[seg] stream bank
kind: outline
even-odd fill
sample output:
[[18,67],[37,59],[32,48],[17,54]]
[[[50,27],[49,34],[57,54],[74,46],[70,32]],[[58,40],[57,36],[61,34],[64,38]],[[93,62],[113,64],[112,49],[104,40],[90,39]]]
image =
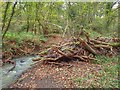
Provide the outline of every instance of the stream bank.
[[[11,52],[9,53],[7,53],[7,54],[3,52],[3,57],[5,57],[1,59],[6,59],[10,57],[11,57],[11,54],[9,54],[12,53],[12,58],[13,58],[12,61],[13,59],[16,63],[16,65],[14,69],[8,73],[7,72],[14,66],[11,64],[7,64],[7,63],[3,66],[2,67],[1,74],[2,72],[2,88],[6,88],[10,86],[11,84],[15,83],[24,72],[26,72],[26,70],[30,69],[35,65],[33,64],[38,63],[31,60],[40,57],[37,55],[40,51],[46,49],[44,48],[48,47],[54,43],[56,43],[56,44],[62,41],[62,39],[60,36],[52,35],[54,36],[50,36],[48,40],[45,42],[35,44],[35,41],[33,45],[32,43],[34,42],[28,41],[24,42],[24,44],[22,43],[20,48],[15,46],[16,42],[14,41],[10,41],[6,42],[4,50],[6,48],[8,50],[9,47],[9,50],[12,48],[12,51],[9,51],[7,52]],[[35,47],[33,51],[32,50],[33,46],[32,45],[36,46]],[[23,52],[20,51],[20,49],[23,49]],[[11,44],[8,44],[9,43]],[[13,51],[15,52],[12,52]],[[25,56],[26,55],[28,56]]]
[[9,85],[13,84],[11,83],[15,83],[15,82],[20,76],[21,75],[27,70],[31,68],[32,68],[32,66],[37,62],[33,62],[32,59],[37,58],[40,56],[36,56],[32,55],[34,56],[26,56],[19,58],[12,59],[16,62],[16,65],[14,69],[12,71],[8,72],[13,66],[12,64],[7,64],[2,67],[2,88],[6,88],[10,86]]

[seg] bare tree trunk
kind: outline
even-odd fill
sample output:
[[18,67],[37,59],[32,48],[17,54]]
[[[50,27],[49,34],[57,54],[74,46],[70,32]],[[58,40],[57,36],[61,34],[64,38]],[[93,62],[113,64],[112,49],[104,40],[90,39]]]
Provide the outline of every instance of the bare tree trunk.
[[29,11],[30,13],[30,7],[28,3],[27,8],[27,31],[25,32],[28,32],[30,27],[30,20],[29,22],[30,19],[29,14],[30,16]]
[[105,15],[107,18],[106,19],[105,28],[107,31],[111,22],[111,18],[109,18],[109,14],[111,11],[111,7],[112,3],[111,2],[107,2],[106,7]]
[[118,17],[119,15],[118,20],[118,38],[120,38],[120,3],[118,6]]
[[12,8],[12,12],[7,26],[3,35],[2,38],[3,39],[5,35],[9,28],[12,18],[14,14],[14,10],[16,5],[17,5],[17,2],[15,2]]
[[29,25],[30,27],[29,22],[29,15],[27,18],[27,33],[29,30]]
[[63,33],[63,37],[64,37],[66,33],[68,28],[68,23],[69,25],[68,20],[67,18],[67,21],[66,26]]
[[6,6],[4,13],[3,21],[2,30],[3,31],[5,24],[5,23],[7,12],[10,2],[5,2],[7,3]]

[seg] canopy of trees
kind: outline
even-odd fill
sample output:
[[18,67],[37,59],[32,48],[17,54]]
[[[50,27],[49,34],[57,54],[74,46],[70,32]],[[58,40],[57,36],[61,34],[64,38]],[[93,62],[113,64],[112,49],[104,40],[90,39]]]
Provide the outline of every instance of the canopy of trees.
[[50,33],[53,32],[58,33],[62,33],[63,35],[63,36],[68,33],[68,34],[73,35],[79,32],[82,26],[86,29],[90,30],[94,30],[100,33],[104,31],[106,31],[117,30],[118,26],[118,8],[114,9],[112,9],[112,2],[47,2],[49,3],[43,2],[13,2],[15,3],[9,2],[5,2],[7,3],[1,3],[1,7],[2,5],[3,9],[1,9],[2,13],[1,17],[2,15],[2,24],[0,24],[2,27],[3,39],[8,30],[9,30],[21,32],[23,31],[28,32],[32,32],[35,34],[41,34],[45,35]]

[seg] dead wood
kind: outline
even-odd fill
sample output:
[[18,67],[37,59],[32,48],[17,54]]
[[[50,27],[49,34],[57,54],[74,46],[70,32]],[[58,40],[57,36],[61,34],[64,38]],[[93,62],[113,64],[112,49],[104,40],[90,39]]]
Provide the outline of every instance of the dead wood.
[[86,31],[85,36],[86,38],[88,43],[90,43],[90,38],[88,37],[90,37],[88,33]]
[[108,45],[115,47],[120,47],[120,43],[111,43]]
[[99,48],[104,48],[108,49],[112,48],[108,45],[94,45],[94,47]]
[[90,52],[94,54],[95,56],[97,54],[95,50],[89,45],[81,38],[80,37],[80,41],[82,45],[82,46]]
[[82,58],[90,60],[94,60],[96,59],[89,56],[82,56]]
[[52,50],[56,51],[57,53],[61,54],[61,55],[66,57],[72,59],[72,57],[73,55],[69,53],[68,55],[67,53],[67,55],[60,50],[59,50],[57,46],[52,46]]
[[38,61],[42,59],[40,58],[34,58],[36,59],[32,59],[32,61]]
[[75,55],[74,58],[81,59],[79,60],[86,61],[90,60],[94,60],[96,59],[89,56],[81,56]]
[[79,59],[77,60],[88,62],[92,60],[96,60],[94,56],[99,54],[100,53],[104,55],[108,55],[107,54],[103,54],[101,50],[99,48],[105,49],[106,51],[110,50],[110,52],[115,52],[113,47],[119,47],[120,45],[120,43],[110,43],[106,42],[108,43],[102,41],[90,39],[89,36],[86,36],[87,40],[87,42],[81,38],[80,37],[78,38],[74,38],[74,40],[72,39],[71,41],[67,42],[62,45],[61,44],[57,45],[54,45],[44,51],[38,54],[42,55],[43,53],[43,58],[32,59],[34,60],[32,61],[39,61],[39,60],[43,61],[44,64],[53,64],[63,66],[67,65],[68,66],[70,65],[68,64],[62,64],[61,62],[74,60]]
[[83,57],[76,55],[73,57],[83,61],[86,61]]
[[96,40],[91,39],[90,41],[96,44],[98,44],[109,45],[108,43]]

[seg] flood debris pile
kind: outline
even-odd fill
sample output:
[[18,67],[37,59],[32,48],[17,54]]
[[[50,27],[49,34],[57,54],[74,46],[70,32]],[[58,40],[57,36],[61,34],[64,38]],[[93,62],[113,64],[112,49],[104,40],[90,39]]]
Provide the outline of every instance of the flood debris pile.
[[72,60],[78,60],[82,61],[89,62],[92,60],[95,60],[95,56],[98,55],[103,55],[111,57],[117,55],[120,51],[120,39],[116,38],[111,38],[113,39],[108,38],[98,37],[95,39],[94,39],[86,38],[88,39],[76,38],[75,37],[68,40],[67,38],[67,40],[60,43],[56,45],[53,45],[49,48],[40,53],[39,52],[40,58],[34,59],[32,60],[34,61],[43,60],[43,63],[47,64],[48,63],[52,63],[57,64],[63,61],[68,62]]

